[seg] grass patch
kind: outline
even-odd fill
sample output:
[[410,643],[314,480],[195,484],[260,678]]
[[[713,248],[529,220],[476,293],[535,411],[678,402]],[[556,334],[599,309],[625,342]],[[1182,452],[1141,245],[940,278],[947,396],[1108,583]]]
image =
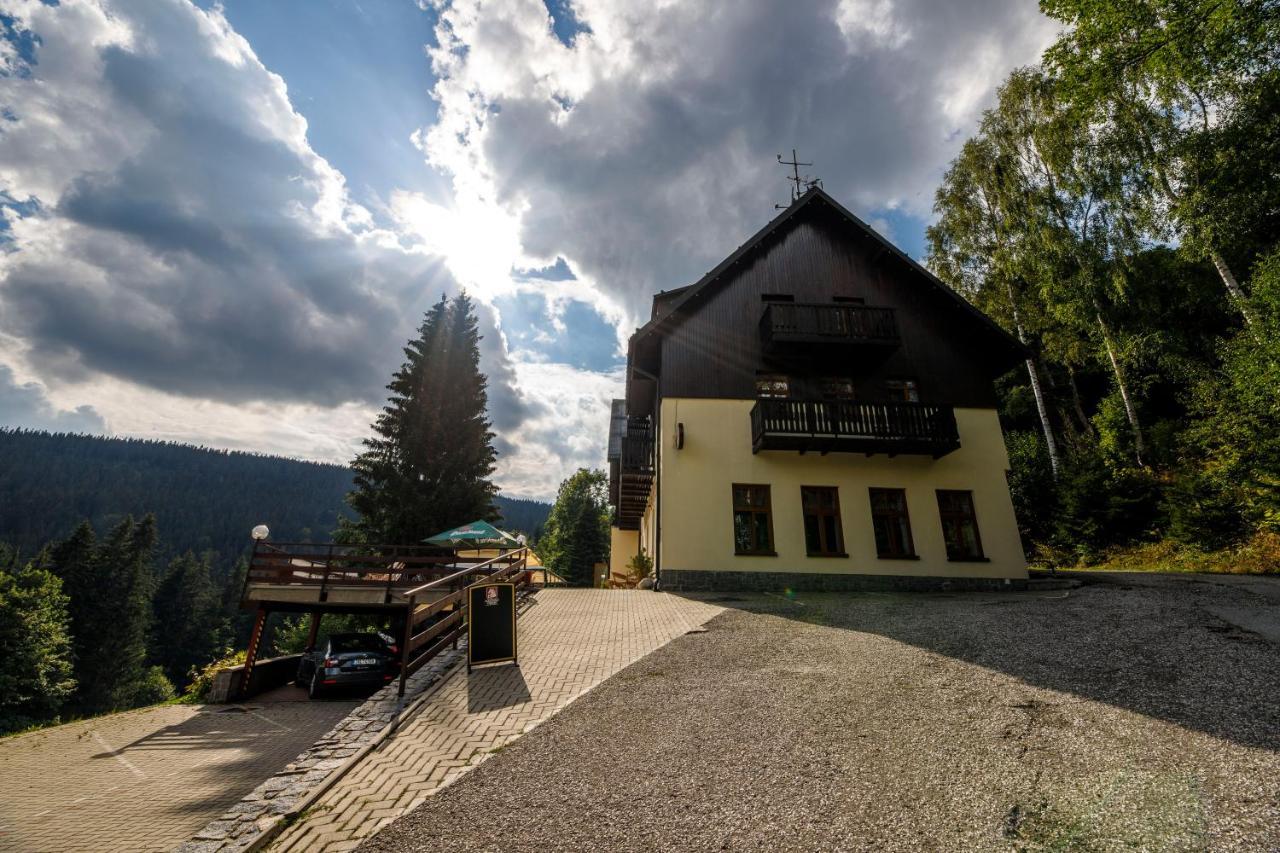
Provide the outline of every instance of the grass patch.
[[1070,570],[1105,571],[1205,573],[1268,575],[1280,574],[1280,534],[1262,531],[1234,548],[1209,552],[1167,540],[1108,551],[1103,560],[1093,564],[1071,567]]

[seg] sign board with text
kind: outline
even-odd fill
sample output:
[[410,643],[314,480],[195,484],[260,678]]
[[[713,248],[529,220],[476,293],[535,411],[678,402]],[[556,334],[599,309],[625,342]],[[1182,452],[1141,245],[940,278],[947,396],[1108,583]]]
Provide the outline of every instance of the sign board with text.
[[476,584],[468,589],[468,671],[474,665],[513,661],[517,659],[516,641],[515,585],[511,583]]

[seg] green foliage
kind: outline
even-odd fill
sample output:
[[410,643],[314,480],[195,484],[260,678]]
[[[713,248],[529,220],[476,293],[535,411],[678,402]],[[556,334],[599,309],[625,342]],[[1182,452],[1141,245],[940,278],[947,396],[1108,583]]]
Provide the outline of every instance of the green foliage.
[[208,662],[227,643],[226,625],[222,617],[222,601],[212,582],[208,560],[195,558],[190,552],[172,561],[167,573],[157,588],[152,599],[152,621],[151,660],[160,667],[168,679],[176,685],[185,685],[193,668]]
[[337,534],[345,542],[390,543],[417,543],[438,532],[477,519],[495,521],[499,518],[494,503],[496,489],[489,480],[496,457],[486,416],[487,380],[479,370],[478,325],[470,298],[464,292],[450,301],[442,299],[428,311],[417,337],[405,346],[405,361],[390,381],[388,402],[372,427],[376,435],[364,441],[365,450],[352,462],[355,486],[346,499],[358,518],[344,521]]
[[1197,386],[1192,394],[1192,410],[1196,418],[1185,434],[1184,458],[1168,502],[1175,536],[1182,541],[1205,541],[1219,545],[1236,542],[1255,530],[1280,531],[1280,383],[1280,250],[1261,260],[1253,272],[1251,302],[1258,322],[1250,332],[1241,332],[1223,345],[1220,371]]
[[546,526],[546,531],[542,541],[540,555],[545,565],[564,578],[569,584],[579,586],[595,586],[595,564],[608,561],[610,544],[609,515],[607,504],[607,477],[603,470],[582,468],[561,483]]
[[16,551],[0,544],[0,646],[4,651],[0,658],[0,733],[16,731],[55,717],[75,686],[72,671],[67,597],[57,576],[33,562],[19,565]]
[[1130,544],[1153,538],[1161,528],[1163,519],[1159,510],[1160,494],[1157,480],[1148,470],[1134,467],[1111,467],[1097,451],[1081,450],[1069,455],[1057,485],[1058,503],[1054,524],[1047,545],[1052,555],[1060,562],[1072,563],[1094,561],[1110,546]]
[[[60,434],[0,428],[0,538],[27,554],[35,554],[47,543],[65,538],[84,519],[96,530],[108,530],[126,516],[154,515],[163,536],[156,549],[160,566],[187,552],[211,556],[211,577],[216,587],[231,589],[238,600],[240,585],[232,567],[249,546],[248,531],[257,523],[268,523],[275,541],[325,541],[347,511],[343,499],[352,487],[352,470],[343,466],[146,440]],[[495,503],[503,518],[503,528],[535,535],[546,521],[549,503],[498,496]],[[226,611],[230,618],[240,616],[234,606]]]
[[59,574],[71,599],[71,619],[74,642],[77,691],[72,704],[79,714],[92,714],[135,707],[138,700],[158,692],[156,672],[146,666],[157,532],[154,517],[148,516],[137,522],[125,516],[102,541],[95,541],[92,529],[85,524],[50,552],[52,569]]
[[[323,614],[317,638],[323,638],[331,634],[342,633],[360,633],[378,631],[395,637],[398,633],[386,619],[381,617],[357,614]],[[300,615],[286,620],[275,629],[272,640],[276,655],[298,654],[306,650],[311,622],[311,615]]]
[[653,571],[653,559],[642,551],[630,560],[627,565],[627,569],[637,581],[646,577]]
[[1040,434],[1030,431],[1011,431],[1004,436],[1010,462],[1008,481],[1024,549],[1029,555],[1034,549],[1035,543],[1045,541],[1052,530],[1057,513],[1057,490],[1044,439]]
[[[1270,553],[1260,542],[1280,528],[1280,345],[1276,317],[1280,310],[1280,48],[1280,5],[1264,0],[1145,0],[1140,3],[1042,0],[1041,9],[1065,26],[1040,66],[1014,71],[944,177],[935,199],[936,222],[929,230],[929,264],[941,278],[1027,343],[1041,388],[1033,388],[1028,371],[1015,371],[999,383],[1000,414],[1009,436],[1010,480],[1025,543],[1050,559],[1074,564],[1125,547],[1149,550],[1166,537],[1181,555],[1211,549]],[[1048,435],[1063,457],[1056,483],[1047,461]],[[1251,566],[1252,556],[1223,564]]]
[[220,671],[245,664],[247,656],[246,650],[230,651],[224,651],[220,657],[206,664],[193,672],[189,683],[182,696],[184,703],[197,703],[206,701],[214,681]]

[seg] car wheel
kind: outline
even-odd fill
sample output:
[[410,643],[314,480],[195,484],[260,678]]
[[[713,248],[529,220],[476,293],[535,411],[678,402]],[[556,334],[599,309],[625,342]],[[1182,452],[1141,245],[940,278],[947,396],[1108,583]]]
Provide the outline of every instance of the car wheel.
[[321,685],[321,681],[319,668],[317,668],[310,682],[308,693],[310,699],[316,699],[320,698],[322,692]]

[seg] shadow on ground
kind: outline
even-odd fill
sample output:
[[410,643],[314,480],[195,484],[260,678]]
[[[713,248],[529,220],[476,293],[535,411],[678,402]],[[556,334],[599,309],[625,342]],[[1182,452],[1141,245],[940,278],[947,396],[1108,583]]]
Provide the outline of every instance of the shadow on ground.
[[1133,711],[1248,746],[1280,752],[1280,646],[1219,616],[1236,608],[1275,608],[1280,578],[1258,578],[1247,584],[1219,581],[1207,576],[1169,578],[1114,574],[1084,578],[1086,586],[1071,591],[926,594],[896,593],[686,594],[690,597],[731,608],[839,629],[871,633],[941,655],[998,671],[1030,684]]
[[468,682],[468,713],[478,713],[492,711],[525,703],[531,700],[529,688],[519,667],[514,665],[503,665],[488,668],[476,669],[466,675]]

